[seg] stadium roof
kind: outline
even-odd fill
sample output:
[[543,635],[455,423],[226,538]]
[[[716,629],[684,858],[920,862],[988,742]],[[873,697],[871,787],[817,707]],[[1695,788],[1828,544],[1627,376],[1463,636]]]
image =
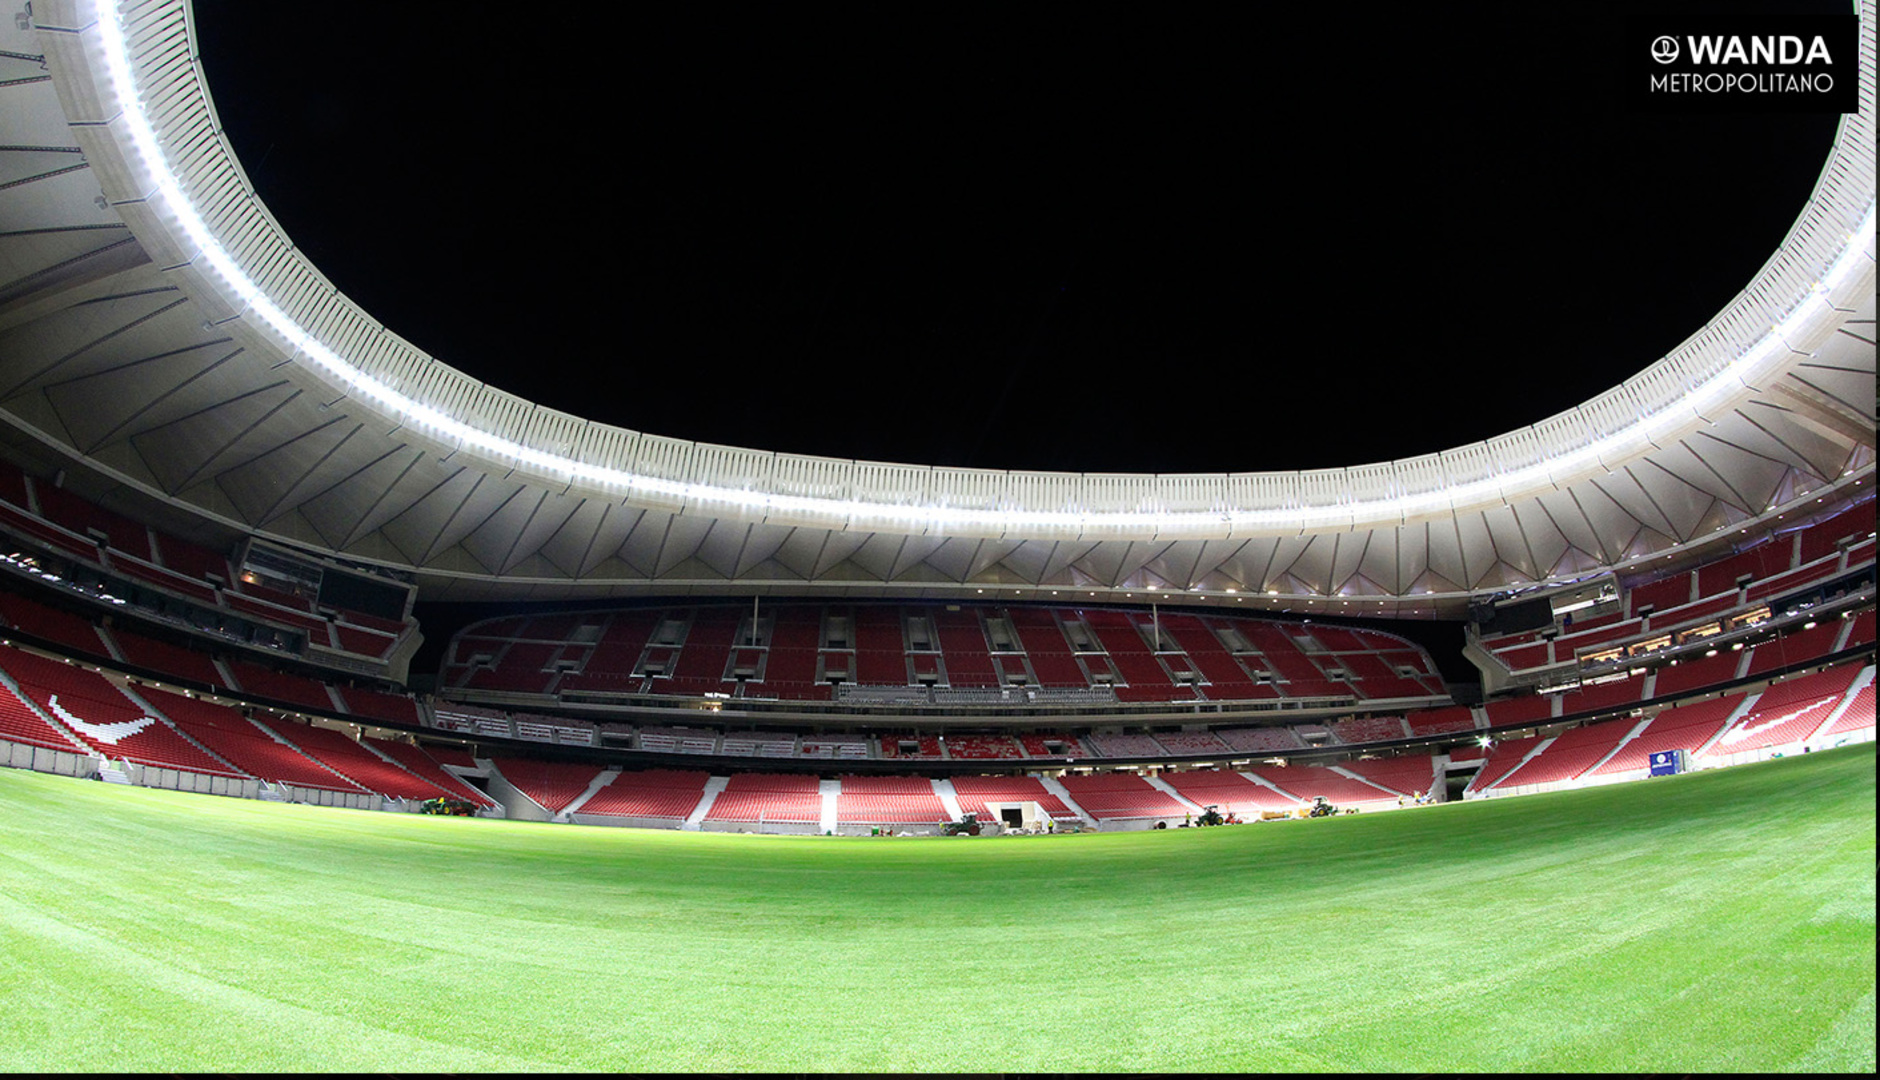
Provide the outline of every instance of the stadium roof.
[[265,535],[315,551],[416,571],[427,600],[791,592],[838,595],[1050,597],[1056,589],[1121,600],[1176,593],[1193,602],[1257,602],[1349,614],[1454,613],[1470,596],[1662,561],[1745,540],[1872,490],[1874,433],[1874,5],[1864,3],[1860,114],[1846,117],[1812,196],[1762,271],[1681,346],[1622,384],[1550,419],[1444,453],[1330,470],[1168,475],[1037,473],[832,459],[691,442],[618,428],[535,405],[464,375],[400,339],[333,287],[266,213],[219,127],[180,0],[94,5],[68,0],[35,5],[37,27],[2,27],[0,255],[7,270],[0,294],[0,408],[18,455],[67,469],[73,487],[176,528]]

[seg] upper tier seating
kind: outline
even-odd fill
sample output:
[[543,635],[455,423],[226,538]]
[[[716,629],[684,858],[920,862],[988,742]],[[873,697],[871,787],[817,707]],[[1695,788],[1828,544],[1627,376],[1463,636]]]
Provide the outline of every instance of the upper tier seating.
[[1012,803],[1035,802],[1047,816],[1060,820],[1076,819],[1078,815],[1055,794],[1045,789],[1041,781],[1033,777],[984,776],[980,777],[956,777],[951,780],[961,812],[975,814],[983,821],[996,817],[988,808],[988,803]]
[[127,664],[161,674],[168,677],[204,686],[226,689],[227,678],[218,670],[211,655],[133,632],[117,626],[110,632]]
[[1131,773],[1103,773],[1090,775],[1065,775],[1059,781],[1077,804],[1090,815],[1099,820],[1152,817],[1174,817],[1189,814],[1191,810],[1141,777]]
[[[1302,697],[1439,697],[1443,690],[1427,655],[1404,640],[1370,630],[1327,631],[1339,651],[1322,653],[1349,681],[1330,679],[1281,625],[1252,618],[1171,613],[1162,622],[1159,655],[1148,640],[1154,622],[1139,611],[980,605],[949,611],[941,604],[777,605],[759,616],[769,633],[754,644],[731,640],[748,619],[741,604],[591,613],[552,620],[507,618],[476,623],[457,634],[440,673],[440,686],[535,694],[569,691],[690,695],[725,692],[752,699],[830,700],[831,688],[818,673],[862,687],[932,683],[941,690],[990,689],[1023,682],[1042,689],[1114,694],[1122,702],[1223,701]],[[651,635],[666,619],[688,627],[682,643],[648,644]],[[848,621],[848,635],[826,647],[821,628],[837,615]],[[1000,618],[1014,631],[994,653],[987,634]],[[733,667],[750,669],[742,686],[726,678]]]
[[1642,700],[1646,681],[1644,677],[1627,674],[1626,677],[1610,682],[1588,685],[1561,695],[1561,716],[1567,716],[1591,712],[1606,711],[1637,704]]
[[323,683],[313,679],[237,660],[229,662],[229,668],[241,692],[267,700],[306,707],[321,712],[337,712],[336,708]]
[[954,759],[1013,759],[1025,757],[1018,739],[1008,735],[951,735],[945,739],[947,756]]
[[1108,757],[1157,757],[1165,753],[1162,747],[1153,737],[1146,735],[1100,735],[1092,734],[1087,741],[1100,755]]
[[1229,750],[1228,745],[1209,731],[1173,732],[1155,734],[1154,738],[1169,754],[1176,755],[1226,754]]
[[1342,719],[1332,722],[1328,727],[1339,741],[1349,744],[1360,744],[1407,738],[1409,733],[1402,718],[1395,716],[1365,716]]
[[685,818],[695,811],[711,774],[701,771],[653,769],[621,773],[579,808],[575,813],[638,818]]
[[1499,728],[1534,721],[1541,721],[1552,715],[1554,697],[1547,695],[1531,695],[1490,702],[1483,707],[1490,728]]
[[1246,728],[1220,730],[1216,733],[1234,751],[1252,753],[1284,752],[1306,748],[1306,743],[1293,728],[1282,726]]
[[1405,722],[1413,736],[1424,736],[1476,730],[1473,712],[1466,706],[1453,706],[1445,708],[1412,712],[1405,717]]
[[1736,678],[1743,655],[1740,651],[1721,650],[1713,656],[1701,656],[1659,668],[1657,672],[1654,695],[1659,698],[1668,698],[1706,687],[1723,685]]
[[0,615],[7,623],[29,635],[63,646],[78,654],[108,660],[110,655],[104,641],[90,620],[10,592],[0,591]]
[[350,713],[363,719],[374,719],[415,727],[423,722],[416,703],[411,697],[354,687],[335,687]]
[[931,735],[917,736],[884,734],[879,737],[881,757],[909,759],[916,758],[940,758],[944,756],[939,738]]
[[[1745,551],[1723,555],[1693,570],[1680,571],[1659,579],[1633,582],[1623,589],[1621,611],[1561,626],[1558,639],[1550,643],[1534,632],[1485,637],[1482,644],[1514,672],[1574,662],[1576,654],[1645,641],[1671,630],[1685,630],[1736,611],[1748,611],[1873,561],[1872,546],[1860,540],[1873,530],[1873,504],[1865,503],[1801,530],[1762,541]],[[1824,649],[1802,659],[1826,655]]]
[[1019,740],[1027,756],[1041,758],[1065,756],[1082,756],[1088,753],[1081,740],[1066,734],[1041,733],[1019,735]]

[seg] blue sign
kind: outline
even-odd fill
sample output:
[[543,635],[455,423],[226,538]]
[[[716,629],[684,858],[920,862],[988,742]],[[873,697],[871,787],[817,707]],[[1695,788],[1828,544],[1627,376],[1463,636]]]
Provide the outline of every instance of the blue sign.
[[1676,775],[1684,770],[1685,751],[1680,749],[1652,752],[1650,758],[1649,776]]

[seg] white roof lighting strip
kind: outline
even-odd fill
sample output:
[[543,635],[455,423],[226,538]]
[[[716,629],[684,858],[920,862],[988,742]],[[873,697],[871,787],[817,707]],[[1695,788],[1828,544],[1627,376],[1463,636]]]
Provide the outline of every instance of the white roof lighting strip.
[[1451,482],[1427,492],[1263,508],[1221,507],[1206,510],[1122,511],[899,505],[858,499],[792,495],[644,475],[535,448],[458,419],[403,394],[319,340],[249,276],[198,211],[170,161],[140,95],[121,3],[100,0],[98,22],[111,99],[154,185],[145,200],[167,212],[198,251],[196,266],[213,274],[245,308],[244,316],[259,320],[292,348],[294,358],[409,425],[496,458],[573,482],[622,493],[691,500],[757,515],[779,513],[841,520],[851,528],[872,526],[950,530],[1155,532],[1169,530],[1296,530],[1439,514],[1559,485],[1563,480],[1605,468],[1680,435],[1753,389],[1791,355],[1790,338],[1807,338],[1834,309],[1826,296],[1870,263],[1862,242],[1876,227],[1871,190],[1864,215],[1818,283],[1749,348],[1669,406],[1656,409],[1580,447],[1467,482]]

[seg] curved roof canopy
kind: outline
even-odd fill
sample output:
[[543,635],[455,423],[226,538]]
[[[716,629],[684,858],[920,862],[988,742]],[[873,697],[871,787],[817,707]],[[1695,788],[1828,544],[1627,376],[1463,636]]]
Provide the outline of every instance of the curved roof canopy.
[[191,42],[184,0],[41,1],[32,27],[0,28],[23,74],[41,54],[51,77],[6,81],[0,120],[0,260],[0,420],[79,468],[72,483],[320,551],[417,571],[430,599],[779,591],[907,595],[1051,595],[1054,590],[1139,599],[1152,590],[1205,599],[1387,614],[1453,611],[1470,596],[1661,560],[1757,536],[1817,507],[1871,490],[1874,436],[1874,5],[1864,2],[1860,114],[1846,117],[1813,195],[1764,269],[1705,326],[1647,370],[1574,409],[1487,441],[1420,458],[1305,472],[1141,476],[1011,472],[825,459],[687,442],[615,428],[539,407],[468,378],[401,340],[331,287],[266,213],[220,132]]

